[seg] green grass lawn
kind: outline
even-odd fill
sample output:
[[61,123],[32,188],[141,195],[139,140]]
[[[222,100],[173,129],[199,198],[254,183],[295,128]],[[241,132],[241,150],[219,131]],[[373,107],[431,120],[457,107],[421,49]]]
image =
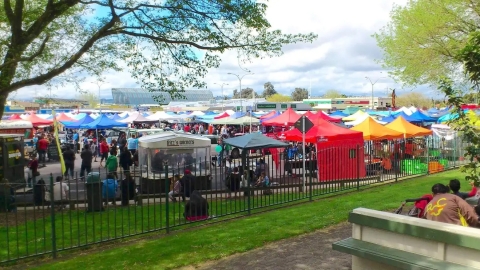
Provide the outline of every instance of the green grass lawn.
[[[210,222],[217,222],[217,219],[193,223],[187,223],[183,216],[184,204],[180,202],[165,204],[165,200],[156,199],[142,206],[116,207],[109,207],[105,212],[87,213],[84,209],[66,210],[59,212],[55,212],[55,220],[56,248],[60,250],[84,246],[91,244],[154,231],[164,230],[168,227],[173,230],[196,226]],[[50,210],[44,209],[28,213],[20,210],[17,214],[8,216],[11,220],[18,217],[14,215],[35,214],[34,220],[6,227],[0,227],[0,241],[6,247],[0,250],[0,261],[12,260],[26,256],[48,252],[52,250],[52,225]],[[275,189],[274,194],[266,196],[259,192],[251,197],[249,206],[247,197],[241,196],[236,199],[228,200],[215,194],[206,195],[210,205],[209,214],[218,217],[234,217],[247,214],[248,206],[254,213],[267,208],[271,209],[292,202],[309,199],[310,192],[302,193],[295,188],[285,188]],[[357,182],[353,181],[342,184],[326,183],[321,186],[314,186],[312,197],[337,195],[357,188]],[[376,183],[376,179],[359,183],[366,186],[370,184]],[[307,191],[309,187],[307,183]]]
[[[361,191],[339,196],[334,196],[309,203],[303,204],[233,220],[187,231],[174,233],[168,236],[154,240],[142,240],[131,244],[102,251],[94,250],[92,254],[82,255],[61,261],[51,261],[33,269],[72,269],[85,268],[108,269],[132,267],[139,269],[170,269],[187,265],[198,264],[209,260],[218,259],[235,253],[247,251],[264,245],[269,242],[291,237],[321,229],[347,220],[348,214],[351,210],[357,207],[364,207],[381,210],[390,210],[398,207],[405,198],[418,197],[429,192],[432,185],[436,183],[447,183],[450,178],[463,178],[459,172],[452,171],[426,177],[422,177],[384,185]],[[38,263],[27,266],[35,267]]]

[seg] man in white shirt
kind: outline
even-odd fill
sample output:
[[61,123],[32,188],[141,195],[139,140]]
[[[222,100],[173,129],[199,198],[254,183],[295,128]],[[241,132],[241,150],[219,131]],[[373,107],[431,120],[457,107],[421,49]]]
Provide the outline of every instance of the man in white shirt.
[[[61,176],[57,176],[56,181],[56,182],[53,187],[54,202],[55,201],[68,201],[69,189],[68,185],[64,182],[63,181],[63,177]],[[63,208],[65,208],[65,206],[61,204],[59,207],[59,210]]]

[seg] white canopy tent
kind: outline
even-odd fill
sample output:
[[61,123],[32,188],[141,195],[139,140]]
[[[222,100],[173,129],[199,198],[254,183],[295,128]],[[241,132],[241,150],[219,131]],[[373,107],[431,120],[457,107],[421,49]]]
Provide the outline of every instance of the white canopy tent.
[[[210,167],[211,157],[211,140],[206,137],[185,133],[167,132],[141,137],[139,140],[139,165],[143,174],[148,175],[149,173],[158,174],[172,173],[180,167],[188,168],[193,173],[197,170],[202,170],[204,171]],[[168,173],[165,169],[165,163],[169,166]]]
[[376,119],[367,114],[363,114],[365,115],[362,115],[354,121],[346,122],[345,123],[346,126],[351,126],[349,127],[355,126],[361,123],[366,120],[366,119],[370,117],[371,118],[378,123],[384,125],[387,123],[385,122],[383,122]]

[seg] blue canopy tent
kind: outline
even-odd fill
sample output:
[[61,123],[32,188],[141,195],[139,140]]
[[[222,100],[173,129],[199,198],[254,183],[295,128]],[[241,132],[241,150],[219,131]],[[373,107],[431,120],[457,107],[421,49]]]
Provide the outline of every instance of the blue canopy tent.
[[389,123],[393,122],[396,118],[391,115],[383,117],[378,117],[378,120],[382,122]]
[[420,119],[424,122],[435,122],[437,121],[437,117],[431,117],[422,113],[421,111],[417,110],[417,111],[413,113],[413,114],[409,116],[411,117]]
[[110,129],[116,127],[126,127],[129,125],[126,123],[121,123],[109,118],[105,115],[102,115],[98,117],[98,118],[91,122],[87,124],[83,124],[80,126],[81,128],[94,129]]
[[336,111],[328,115],[332,116],[345,117],[349,116],[349,114],[344,113],[341,111]]
[[437,122],[442,123],[452,120],[457,119],[459,117],[458,113],[450,113],[448,114],[447,114],[438,118]]
[[266,121],[274,118],[279,116],[280,115],[282,114],[278,111],[276,111],[275,114],[274,114],[269,117],[264,118],[262,119],[261,117],[260,122],[263,123],[261,122]]
[[244,112],[236,112],[229,117],[235,119],[242,117],[246,115]]
[[85,116],[85,117],[77,121],[73,122],[62,122],[62,123],[66,128],[70,128],[75,129],[81,128],[81,124],[82,125],[88,124],[94,121],[96,119],[94,119],[88,115]]
[[406,113],[402,111],[392,115],[396,118],[400,117],[401,115],[406,121],[411,122],[424,122],[424,121],[421,117],[410,115],[406,114]]
[[73,117],[74,119],[79,120],[85,117],[86,116],[88,115],[85,113],[80,113],[76,115],[73,115]]

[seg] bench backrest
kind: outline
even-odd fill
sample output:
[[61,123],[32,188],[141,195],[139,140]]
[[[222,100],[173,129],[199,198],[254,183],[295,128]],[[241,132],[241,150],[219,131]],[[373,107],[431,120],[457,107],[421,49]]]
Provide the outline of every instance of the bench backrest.
[[463,227],[458,225],[449,224],[437,222],[390,213],[383,212],[364,208],[357,208],[352,211],[349,216],[349,222],[353,224],[352,238],[353,238],[383,246],[426,256],[441,260],[477,268],[480,268],[480,229],[476,228]]

